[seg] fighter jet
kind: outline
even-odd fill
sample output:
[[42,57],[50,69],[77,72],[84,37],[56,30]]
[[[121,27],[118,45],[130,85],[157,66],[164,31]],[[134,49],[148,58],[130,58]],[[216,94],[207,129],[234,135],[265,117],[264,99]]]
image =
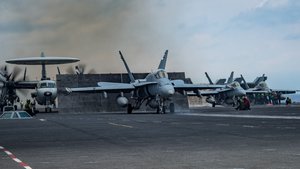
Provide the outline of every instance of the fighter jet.
[[253,82],[248,82],[247,80],[246,84],[244,80],[242,77],[238,77],[233,80],[236,81],[240,83],[242,88],[246,89],[246,90],[250,88],[254,88],[260,84],[258,83],[260,83],[267,80],[267,78],[264,73],[263,75],[255,78]]
[[266,82],[265,83],[266,79],[264,75],[262,76],[261,80],[256,80],[259,81],[256,86],[252,88],[250,87],[249,86],[247,82],[244,78],[242,74],[241,77],[241,78],[245,86],[245,89],[249,91],[262,91],[266,92],[267,95],[277,98],[276,101],[280,103],[281,100],[285,100],[286,98],[286,97],[282,95],[287,94],[294,94],[298,91],[297,90],[293,90],[277,89],[273,89],[269,88]]
[[[234,72],[231,72],[230,76],[225,84],[226,85],[222,88],[210,91],[205,91],[201,92],[201,96],[207,96],[206,101],[211,104],[214,108],[216,104],[221,105],[225,104],[232,105],[234,106],[236,103],[238,97],[241,97],[247,95],[245,94],[254,93],[267,93],[264,91],[258,91],[246,90],[242,88],[239,82],[235,81],[233,81]],[[206,76],[207,77],[210,84],[213,84],[211,79],[207,73],[208,72],[205,72]],[[194,94],[189,94],[192,95]]]
[[[92,93],[97,92],[103,93],[107,96],[107,93],[120,93],[116,100],[118,105],[123,107],[127,107],[127,112],[128,114],[132,113],[133,109],[139,109],[144,102],[151,108],[156,109],[157,113],[165,113],[167,106],[167,102],[171,100],[175,93],[177,91],[181,93],[185,93],[185,91],[193,91],[196,93],[200,93],[199,90],[204,89],[214,89],[222,87],[221,85],[206,85],[185,84],[183,80],[170,80],[167,73],[165,69],[167,60],[168,50],[166,50],[164,55],[156,71],[150,73],[143,79],[135,79],[126,62],[120,50],[119,53],[130,78],[130,83],[122,83],[102,82],[98,82],[96,87],[65,88],[68,93],[74,92],[88,92]],[[124,93],[130,93],[131,97],[130,98],[126,97]]]
[[34,57],[22,58],[7,60],[6,63],[22,65],[41,65],[42,67],[42,76],[40,81],[33,82],[29,82],[34,85],[34,87],[35,91],[31,93],[31,95],[39,105],[44,105],[45,107],[45,112],[51,112],[53,107],[55,106],[55,100],[57,96],[57,91],[56,82],[47,77],[46,72],[46,65],[51,65],[64,64],[77,62],[80,60],[76,58],[64,57],[45,56],[43,52],[42,52],[40,57]]

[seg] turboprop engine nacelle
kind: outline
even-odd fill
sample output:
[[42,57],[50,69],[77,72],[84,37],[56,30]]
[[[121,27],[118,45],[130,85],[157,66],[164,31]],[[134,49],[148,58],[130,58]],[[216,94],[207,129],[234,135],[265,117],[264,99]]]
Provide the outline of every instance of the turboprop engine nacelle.
[[128,100],[127,98],[123,96],[119,96],[118,98],[117,96],[117,104],[121,106],[122,107],[126,107],[127,106],[129,101]]

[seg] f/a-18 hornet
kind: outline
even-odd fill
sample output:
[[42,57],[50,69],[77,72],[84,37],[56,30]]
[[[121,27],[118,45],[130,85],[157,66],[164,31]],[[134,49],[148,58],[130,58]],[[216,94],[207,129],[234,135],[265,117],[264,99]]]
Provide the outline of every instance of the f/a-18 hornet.
[[[119,53],[127,71],[130,79],[130,83],[97,82],[97,85],[99,86],[91,87],[65,88],[68,93],[75,92],[92,93],[97,92],[106,94],[109,93],[120,93],[116,100],[118,105],[123,107],[127,107],[127,113],[131,114],[133,109],[139,109],[145,101],[146,105],[157,110],[157,113],[165,113],[167,106],[166,102],[171,100],[176,91],[181,93],[185,93],[185,91],[193,91],[200,95],[199,90],[204,89],[214,89],[222,87],[222,85],[195,84],[187,84],[182,80],[170,80],[167,73],[165,69],[167,60],[168,51],[167,49],[156,71],[150,73],[143,79],[135,79],[126,62],[120,50]],[[131,93],[131,98],[125,96],[124,93]]]
[[[211,104],[214,108],[216,104],[219,105],[227,104],[230,105],[235,105],[238,97],[246,96],[246,94],[251,94],[266,93],[266,91],[260,91],[246,90],[242,88],[239,82],[235,81],[233,81],[234,72],[231,72],[231,74],[227,81],[227,83],[225,83],[226,79],[221,79],[222,82],[221,83],[219,79],[216,83],[220,84],[224,84],[223,88],[214,90],[212,91],[207,91],[201,92],[201,96],[207,96],[206,101]],[[205,72],[207,78],[210,84],[214,84],[213,83],[208,74]],[[190,94],[188,95],[192,95],[194,94]]]

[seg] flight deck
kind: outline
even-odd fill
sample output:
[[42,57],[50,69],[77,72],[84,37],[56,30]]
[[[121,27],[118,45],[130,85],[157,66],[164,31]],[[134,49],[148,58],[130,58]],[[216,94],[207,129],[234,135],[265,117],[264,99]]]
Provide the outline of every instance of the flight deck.
[[300,164],[300,106],[295,106],[258,106],[249,111],[237,111],[233,108],[194,108],[190,110],[173,114],[161,114],[138,112],[129,115],[125,112],[93,113],[41,113],[29,120],[0,120],[0,168],[19,169],[24,168],[43,169],[56,168],[71,169],[112,168],[116,169],[163,168],[168,169],[197,168],[231,169],[266,168],[278,169],[287,168],[299,168]]

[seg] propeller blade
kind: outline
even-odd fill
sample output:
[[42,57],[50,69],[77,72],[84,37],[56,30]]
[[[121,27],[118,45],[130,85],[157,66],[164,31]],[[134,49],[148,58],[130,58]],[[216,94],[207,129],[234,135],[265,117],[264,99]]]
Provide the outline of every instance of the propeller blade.
[[25,67],[23,79],[24,82],[26,79],[27,67]]
[[60,69],[57,65],[57,69],[59,76],[61,74]]
[[87,64],[79,64],[79,65],[75,67],[78,72],[77,74],[84,74],[85,73],[86,65]]
[[12,73],[11,74],[11,79],[13,82],[18,75],[19,77],[19,75],[21,72],[21,68],[20,67],[16,67],[16,65],[13,69]]
[[7,65],[3,66],[1,66],[0,69],[1,72],[0,72],[3,76],[7,76]]
[[1,71],[0,74],[2,75],[1,80],[3,82],[7,82],[9,79],[11,75],[12,74],[8,75],[8,69],[6,64],[5,66],[1,67],[0,70]]
[[7,82],[7,78],[2,74],[0,72],[0,82],[5,83]]

